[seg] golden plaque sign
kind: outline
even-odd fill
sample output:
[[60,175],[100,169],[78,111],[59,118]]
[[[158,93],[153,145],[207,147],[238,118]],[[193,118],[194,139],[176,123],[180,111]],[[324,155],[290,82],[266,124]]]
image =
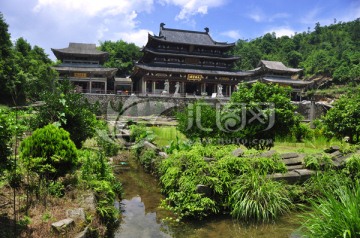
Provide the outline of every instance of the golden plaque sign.
[[197,74],[188,74],[187,77],[188,80],[193,81],[201,81],[203,79],[203,75]]
[[229,77],[219,77],[220,80],[229,80]]
[[74,77],[79,78],[86,78],[87,77],[87,73],[85,73],[75,72],[74,75]]

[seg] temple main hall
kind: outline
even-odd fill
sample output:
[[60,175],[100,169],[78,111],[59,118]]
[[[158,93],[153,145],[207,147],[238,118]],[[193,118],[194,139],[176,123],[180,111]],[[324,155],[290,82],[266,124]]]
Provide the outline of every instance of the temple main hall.
[[233,70],[234,63],[240,58],[230,54],[231,49],[236,45],[233,43],[217,42],[211,38],[208,27],[201,31],[194,31],[166,28],[164,23],[161,23],[158,36],[148,34],[148,42],[142,50],[144,55],[136,64],[133,72],[131,76],[136,94],[173,94],[181,96],[199,95],[203,96],[228,97],[236,89],[236,85],[242,82],[251,82],[260,81],[270,83],[277,83],[283,85],[291,85],[297,94],[310,83],[294,79],[302,70],[298,69],[288,68],[280,62],[268,61],[263,60],[259,62],[258,68],[249,71]]

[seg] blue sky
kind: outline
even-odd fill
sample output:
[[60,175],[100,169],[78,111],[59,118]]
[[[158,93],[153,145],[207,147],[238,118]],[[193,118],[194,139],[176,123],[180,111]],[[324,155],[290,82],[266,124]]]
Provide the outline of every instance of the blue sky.
[[277,36],[287,35],[291,36],[298,32],[306,32],[310,26],[311,32],[318,21],[322,25],[333,24],[335,20],[345,22],[354,20],[360,17],[360,0],[0,0],[0,11],[9,25],[12,41],[22,36],[32,45],[37,45],[45,49],[48,55],[54,60],[51,48],[66,48],[69,42],[94,43],[98,45],[100,41],[110,40],[115,41],[121,39],[128,42],[132,42],[141,47],[147,42],[147,33],[158,35],[160,22],[164,22],[168,28],[172,28],[203,31],[206,26],[210,29],[210,33],[215,41],[234,42],[240,39],[253,39],[261,36],[268,32],[275,32]]

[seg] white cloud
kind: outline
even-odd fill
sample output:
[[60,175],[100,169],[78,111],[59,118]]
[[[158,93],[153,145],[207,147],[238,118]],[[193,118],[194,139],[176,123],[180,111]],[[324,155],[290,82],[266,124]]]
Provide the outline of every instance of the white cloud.
[[154,35],[152,34],[154,33],[148,30],[142,29],[141,30],[128,32],[123,32],[115,33],[115,37],[116,35],[117,39],[121,39],[127,42],[131,42],[140,47],[144,46],[147,42],[148,38],[148,34]]
[[272,33],[275,32],[276,36],[276,37],[289,36],[289,37],[295,35],[295,31],[292,29],[288,27],[281,27],[277,28],[273,28],[269,30],[264,32],[264,34],[268,33]]
[[238,30],[228,30],[230,31],[226,31],[219,34],[230,38],[236,40],[240,39],[241,35],[240,37],[240,34]]
[[[62,41],[63,47],[69,42],[81,42],[94,43],[105,40],[122,40],[136,44],[140,46],[144,45],[144,40],[147,40],[147,34],[148,30],[138,28],[139,23],[137,19],[140,12],[145,12],[150,13],[154,6],[153,0],[88,0],[38,0],[35,6],[32,10],[33,14],[40,18],[49,25],[51,25],[51,32],[58,37],[58,41]],[[144,37],[142,41],[140,37]]]
[[200,15],[204,15],[208,13],[208,9],[217,7],[221,6],[225,4],[227,0],[205,0],[207,1],[201,0],[158,0],[159,3],[163,5],[174,5],[181,8],[180,12],[179,13],[175,18],[177,20],[182,20],[189,21],[192,16],[200,14]]
[[102,16],[123,14],[134,10],[141,11],[151,11],[153,4],[153,0],[139,0],[135,1],[129,0],[75,0],[38,0],[37,5],[32,9],[36,12],[49,8],[55,8],[60,11],[64,11],[66,12],[70,11],[74,11],[78,13],[78,14],[90,16],[103,15]]
[[248,16],[253,20],[256,22],[260,22],[264,21],[266,17],[262,10],[260,8],[256,7],[254,8],[249,12]]

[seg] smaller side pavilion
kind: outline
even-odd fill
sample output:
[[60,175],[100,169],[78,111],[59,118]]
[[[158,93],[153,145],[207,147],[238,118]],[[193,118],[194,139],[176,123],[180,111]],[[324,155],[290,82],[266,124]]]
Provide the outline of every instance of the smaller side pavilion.
[[292,89],[292,98],[297,100],[301,100],[301,96],[308,87],[312,85],[313,81],[305,81],[299,79],[303,69],[296,68],[292,68],[285,66],[282,62],[274,61],[261,60],[258,65],[258,67],[249,71],[253,72],[253,79],[249,82],[254,82],[258,81],[266,83],[274,83],[283,86],[290,86]]
[[115,80],[115,74],[118,70],[115,68],[106,68],[102,66],[108,57],[108,53],[96,49],[96,44],[72,43],[71,42],[67,48],[59,49],[51,49],[58,60],[62,63],[53,67],[59,74],[60,79],[68,79],[74,83],[78,92],[87,93],[107,93],[109,89],[109,85],[113,85]]

